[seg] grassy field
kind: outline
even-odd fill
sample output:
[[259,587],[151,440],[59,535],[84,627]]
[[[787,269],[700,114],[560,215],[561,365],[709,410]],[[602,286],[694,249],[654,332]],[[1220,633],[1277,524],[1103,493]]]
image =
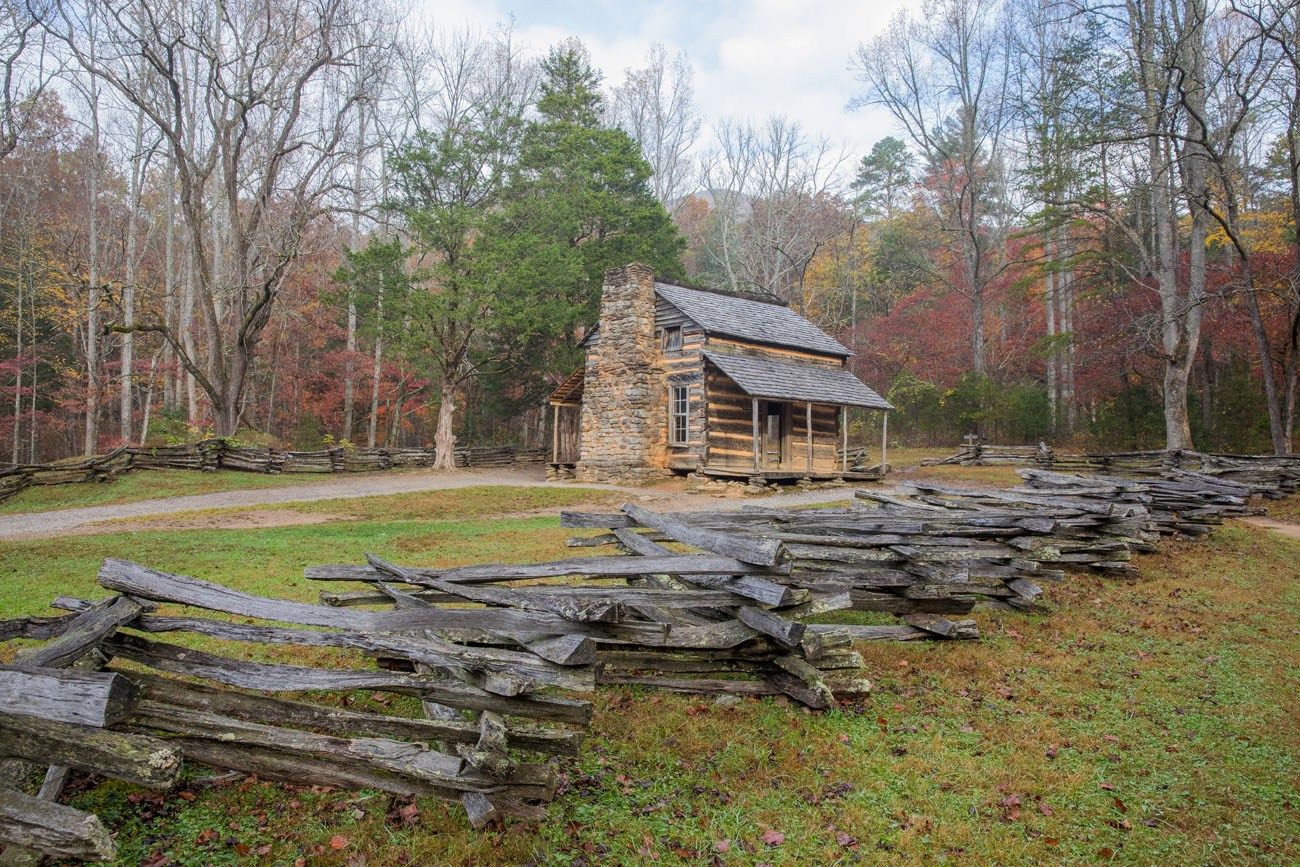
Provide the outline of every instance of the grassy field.
[[118,504],[165,497],[212,493],[221,491],[283,487],[312,484],[331,480],[331,476],[324,474],[301,474],[295,473],[274,475],[233,471],[203,472],[188,470],[142,470],[126,473],[111,481],[31,487],[0,503],[0,514],[49,511],[59,509]]
[[[1160,554],[1140,558],[1141,579],[1125,581],[1081,575],[1047,591],[1054,610],[1049,615],[981,614],[982,642],[862,645],[877,689],[864,703],[817,716],[766,698],[725,711],[700,698],[603,688],[582,758],[565,765],[566,784],[543,824],[472,833],[458,808],[420,798],[416,818],[403,820],[388,795],[287,787],[248,780],[158,796],[118,783],[79,782],[68,802],[97,812],[117,833],[121,864],[337,864],[916,863],[1296,863],[1300,858],[1300,584],[1296,583],[1300,543],[1253,527],[1229,526],[1200,543],[1169,543]],[[41,613],[55,594],[102,596],[93,579],[99,559],[114,555],[287,598],[311,600],[320,587],[300,578],[303,566],[321,562],[358,562],[366,550],[412,565],[535,560],[569,554],[555,517],[517,514],[525,509],[568,505],[605,495],[573,489],[530,491],[496,488],[347,502],[349,522],[257,530],[126,533],[0,545],[0,613]],[[415,714],[412,701],[398,700],[386,711]],[[360,658],[340,657],[338,665],[365,665]]]

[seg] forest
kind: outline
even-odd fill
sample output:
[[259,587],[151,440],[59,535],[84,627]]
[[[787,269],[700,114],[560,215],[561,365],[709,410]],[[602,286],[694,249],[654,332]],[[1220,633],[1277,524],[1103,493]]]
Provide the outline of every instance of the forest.
[[1091,448],[1181,448],[1233,452],[1294,452],[1300,360],[1300,8],[1288,0],[924,0],[846,57],[845,110],[885,109],[895,128],[876,141],[836,142],[780,113],[765,117],[705,117],[695,102],[690,58],[661,44],[619,70],[598,70],[581,41],[523,45],[507,19],[489,33],[448,25],[378,0],[44,0],[0,0],[0,461],[32,464],[139,443],[174,443],[213,435],[306,449],[328,444],[437,446],[547,443],[545,396],[581,362],[577,341],[593,322],[604,269],[640,260],[672,280],[781,299],[852,347],[854,371],[898,407],[889,429],[901,444],[951,446],[973,431],[993,441]]

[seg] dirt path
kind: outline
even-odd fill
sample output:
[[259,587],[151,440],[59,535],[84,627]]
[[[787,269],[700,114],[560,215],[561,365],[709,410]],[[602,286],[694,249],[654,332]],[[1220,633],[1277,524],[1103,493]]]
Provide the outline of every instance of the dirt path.
[[[183,525],[214,529],[235,529],[315,523],[329,520],[331,516],[280,510],[269,512],[237,512],[201,516],[184,516],[179,513],[337,499],[343,499],[455,489],[477,486],[551,487],[561,483],[546,482],[540,470],[505,469],[501,470],[468,470],[451,473],[433,472],[351,475],[314,485],[219,492],[148,500],[129,503],[0,516],[0,540],[18,540],[99,533],[179,528]],[[722,498],[685,492],[678,486],[639,488],[594,484],[572,486],[623,493],[655,508],[681,510],[738,508],[748,504],[791,506],[831,502],[852,497],[851,488],[802,491],[763,498]],[[143,519],[120,524],[121,519]]]
[[1259,517],[1241,518],[1243,523],[1271,530],[1292,539],[1300,539],[1300,524],[1290,523],[1274,519]]

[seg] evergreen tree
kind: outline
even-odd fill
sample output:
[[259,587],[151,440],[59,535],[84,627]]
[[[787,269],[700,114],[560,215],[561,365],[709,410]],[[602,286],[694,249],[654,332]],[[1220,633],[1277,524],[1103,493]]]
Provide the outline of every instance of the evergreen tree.
[[852,188],[858,193],[855,200],[861,212],[868,217],[885,217],[892,220],[901,198],[912,184],[911,173],[913,158],[904,142],[892,136],[883,138],[874,145],[870,153],[861,159]]
[[672,278],[681,276],[684,241],[649,185],[651,170],[635,141],[622,130],[601,126],[604,109],[599,76],[581,43],[571,39],[553,48],[543,63],[537,117],[527,125],[503,197],[505,203],[486,227],[477,261],[484,281],[497,284],[494,338],[484,349],[495,364],[495,389],[502,398],[529,406],[547,389],[548,379],[568,372],[579,360],[574,337],[596,319],[603,271],[637,260]]

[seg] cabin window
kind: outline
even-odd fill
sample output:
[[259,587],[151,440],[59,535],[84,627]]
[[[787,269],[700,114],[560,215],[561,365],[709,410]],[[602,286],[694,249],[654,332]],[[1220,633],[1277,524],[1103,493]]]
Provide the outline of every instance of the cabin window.
[[689,440],[689,424],[688,419],[689,389],[685,386],[671,386],[669,398],[669,439],[670,445],[678,446],[687,444]]
[[682,330],[680,326],[674,326],[670,327],[665,327],[663,331],[663,350],[666,352],[674,352],[681,351],[682,347]]

